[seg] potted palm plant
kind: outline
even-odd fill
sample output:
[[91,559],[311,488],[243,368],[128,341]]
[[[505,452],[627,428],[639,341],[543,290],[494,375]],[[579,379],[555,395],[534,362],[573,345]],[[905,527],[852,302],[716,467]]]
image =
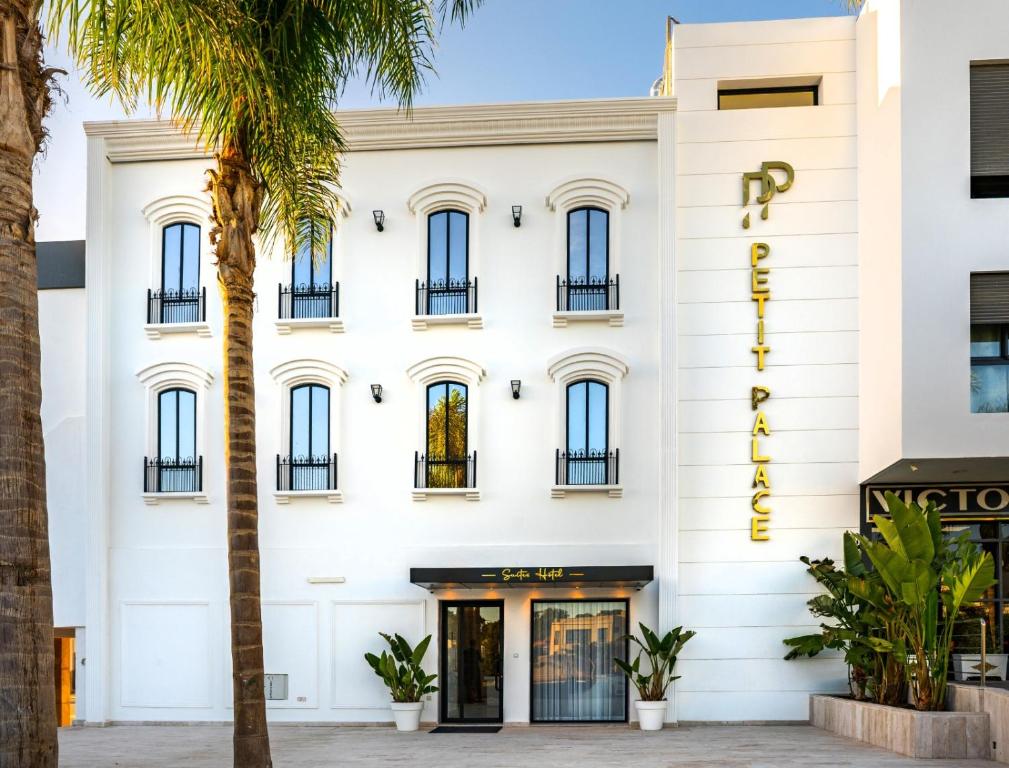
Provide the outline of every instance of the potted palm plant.
[[380,656],[370,653],[365,653],[365,659],[389,689],[392,699],[391,708],[398,731],[416,731],[419,726],[423,705],[422,696],[439,690],[432,683],[438,675],[424,673],[421,663],[431,640],[430,634],[414,648],[398,633],[391,636],[385,633],[379,633],[390,646],[391,653],[383,650]]
[[[638,623],[643,640],[630,635],[630,640],[639,646],[638,654],[631,663],[618,658],[613,660],[638,691],[639,700],[635,702],[640,730],[661,730],[664,724],[667,709],[666,692],[669,685],[680,676],[672,675],[678,654],[687,641],[695,635],[695,631],[683,631],[682,627],[676,627],[661,637],[642,623]],[[648,672],[642,672],[642,656],[647,660]]]

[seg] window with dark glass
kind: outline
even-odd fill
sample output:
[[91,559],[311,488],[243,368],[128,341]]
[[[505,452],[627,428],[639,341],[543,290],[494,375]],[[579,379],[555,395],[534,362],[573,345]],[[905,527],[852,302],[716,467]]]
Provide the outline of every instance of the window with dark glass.
[[430,488],[468,488],[468,437],[467,386],[457,382],[440,382],[427,386],[426,486]]
[[564,482],[568,484],[607,484],[611,482],[610,473],[608,423],[608,406],[609,390],[606,384],[593,380],[583,380],[567,385],[566,394],[566,469]]
[[774,108],[818,105],[818,85],[796,85],[792,86],[746,88],[727,88],[718,90],[718,110],[726,110],[761,108]]
[[151,295],[149,301],[148,322],[173,323],[203,322],[204,318],[199,281],[199,254],[200,226],[191,223],[179,222],[164,227],[162,233],[162,262],[160,291]]
[[971,198],[1009,197],[1009,143],[1006,139],[1009,134],[1009,63],[1002,62],[975,62],[970,65],[970,156]]
[[[953,639],[953,654],[981,654],[981,625],[978,619],[985,618],[986,650],[989,654],[1009,654],[1009,522],[989,520],[977,521],[944,521],[943,525],[947,536],[956,536],[966,530],[981,549],[991,554],[995,564],[997,583],[987,589],[979,602],[968,606],[964,606],[954,628]],[[989,681],[995,675],[990,672]]]
[[469,235],[469,217],[467,213],[456,210],[444,210],[428,215],[427,282],[418,284],[417,314],[436,315],[470,313],[476,311],[475,284],[471,284],[469,277],[468,239]]
[[290,389],[290,415],[289,456],[280,462],[279,490],[328,490],[335,487],[333,474],[335,458],[330,455],[330,389],[322,384],[305,384]]
[[[179,388],[174,388],[158,393],[158,452],[155,460],[148,465],[147,489],[162,492],[200,491],[199,462],[196,452],[196,393],[190,390]],[[152,483],[156,483],[156,488],[151,488]]]
[[628,602],[622,599],[596,600],[532,600],[531,697],[533,722],[624,722],[627,718],[627,680],[613,662],[614,658],[627,660]]
[[558,307],[559,311],[585,311],[615,309],[609,272],[609,212],[595,207],[582,207],[567,213],[567,276],[559,302],[563,305]]
[[[325,318],[338,316],[337,297],[337,287],[332,280],[332,227],[328,226],[325,232],[318,232],[316,224],[305,223],[305,240],[295,255],[292,265],[292,280],[289,288],[281,287],[280,308],[280,318],[285,319]],[[312,242],[318,242],[324,235],[325,241],[324,251],[313,253]]]
[[970,279],[971,303],[970,356],[971,360],[970,377],[971,413],[1009,413],[1009,272],[972,273]]

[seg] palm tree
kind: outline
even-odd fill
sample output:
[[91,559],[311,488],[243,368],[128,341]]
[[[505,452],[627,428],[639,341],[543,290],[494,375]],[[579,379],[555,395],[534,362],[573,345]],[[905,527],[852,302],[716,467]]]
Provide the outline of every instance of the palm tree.
[[256,234],[266,246],[281,238],[289,255],[306,246],[321,258],[336,198],[343,141],[333,108],[347,80],[362,71],[379,92],[409,107],[429,66],[438,12],[461,22],[481,0],[436,0],[394,0],[52,0],[50,26],[55,31],[66,22],[70,47],[98,94],[114,93],[130,107],[141,97],[166,110],[201,143],[217,148],[216,168],[209,172],[212,229],[224,315],[224,378],[229,566],[234,713],[234,766],[257,768],[271,765],[264,696],[252,342]]
[[41,421],[40,357],[32,179],[33,162],[46,140],[42,122],[50,107],[50,75],[43,62],[38,0],[0,0],[0,765],[33,768],[56,767],[57,758],[52,599],[46,501],[45,462]]

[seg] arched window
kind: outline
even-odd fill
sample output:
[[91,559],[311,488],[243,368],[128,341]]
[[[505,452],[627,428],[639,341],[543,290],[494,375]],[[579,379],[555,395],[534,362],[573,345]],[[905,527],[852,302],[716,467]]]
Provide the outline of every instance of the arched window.
[[468,389],[466,385],[458,382],[445,381],[431,384],[427,387],[426,452],[426,488],[468,488],[467,478],[468,462]]
[[328,228],[324,253],[321,257],[317,254],[313,257],[311,243],[318,238],[314,224],[307,224],[308,232],[307,240],[297,252],[292,265],[292,282],[289,297],[291,304],[289,313],[284,312],[285,307],[281,306],[281,317],[300,318],[319,318],[336,317],[338,313],[335,306],[334,287],[332,277],[332,225]]
[[427,286],[419,286],[424,295],[418,295],[418,314],[438,315],[476,312],[475,295],[471,298],[469,278],[469,214],[458,210],[442,210],[428,215]]
[[609,280],[609,212],[597,207],[579,207],[567,213],[567,252],[566,311],[608,310],[611,304]]
[[332,483],[333,460],[330,454],[330,388],[320,384],[304,384],[291,388],[290,393],[290,454],[288,464],[288,490],[328,490],[335,487]]
[[609,388],[605,383],[594,380],[581,380],[569,384],[566,389],[566,483],[570,485],[604,485],[609,483]]
[[199,273],[200,249],[200,226],[187,222],[177,222],[164,227],[162,231],[162,260],[160,309],[157,322],[166,323],[194,323],[203,321],[201,309]]
[[193,492],[201,490],[200,464],[196,449],[196,392],[183,388],[171,388],[158,393],[158,454],[155,458],[153,469],[154,478],[147,478],[156,482],[158,492]]

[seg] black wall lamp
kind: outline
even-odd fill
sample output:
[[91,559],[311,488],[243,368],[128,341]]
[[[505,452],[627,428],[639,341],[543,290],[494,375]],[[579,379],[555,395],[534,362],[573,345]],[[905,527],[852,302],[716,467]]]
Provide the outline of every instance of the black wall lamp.
[[372,384],[371,389],[373,398],[376,403],[382,403],[382,396],[383,388],[381,384]]
[[512,380],[510,381],[513,399],[520,399],[521,382],[520,380]]
[[520,205],[513,205],[512,208],[513,223],[516,228],[521,226],[522,206]]
[[385,214],[383,210],[374,210],[373,215],[376,227],[379,233],[384,231]]

